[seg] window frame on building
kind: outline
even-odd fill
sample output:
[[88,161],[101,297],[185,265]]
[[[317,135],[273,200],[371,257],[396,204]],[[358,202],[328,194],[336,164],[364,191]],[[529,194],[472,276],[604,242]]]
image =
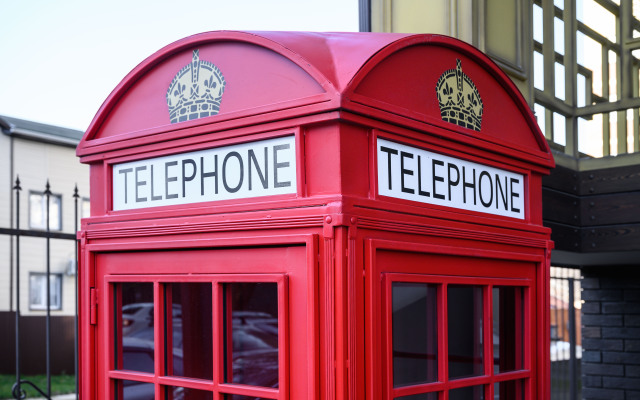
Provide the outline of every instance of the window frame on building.
[[[39,281],[47,279],[47,274],[43,272],[29,272],[29,310],[36,311],[43,311],[47,309],[46,298],[46,284],[41,281],[36,289],[34,279],[38,278]],[[50,303],[50,310],[62,310],[62,289],[63,281],[61,273],[49,273],[49,281],[50,291],[49,296],[51,300]],[[33,301],[33,294],[35,289],[43,292],[38,295],[41,300],[37,305]]]
[[[46,211],[46,199],[47,195],[43,192],[30,190],[28,200],[29,208],[29,228],[36,230],[47,230]],[[58,194],[49,194],[49,231],[62,231],[63,226],[62,221],[62,196]],[[38,208],[33,206],[38,203]],[[52,205],[57,205],[57,210]]]

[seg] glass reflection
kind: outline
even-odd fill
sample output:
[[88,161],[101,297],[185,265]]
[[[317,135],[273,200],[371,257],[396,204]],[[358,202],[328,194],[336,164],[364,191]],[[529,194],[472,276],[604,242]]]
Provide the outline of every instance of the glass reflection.
[[392,286],[392,335],[393,357],[393,381],[394,387],[431,382],[436,381],[438,372],[437,365],[437,286],[423,283],[416,283],[394,282]]
[[154,318],[153,287],[152,283],[127,282],[116,285],[115,306],[115,338],[116,342],[114,358],[117,369],[122,369],[154,373]]
[[117,381],[115,386],[116,390],[116,400],[155,400],[154,384],[150,383],[127,380]]
[[482,328],[483,320],[483,310],[482,287],[466,285],[450,285],[447,290],[448,294],[448,352],[449,375],[450,379],[472,376],[483,375],[483,332]]
[[[279,373],[278,362],[278,296],[276,283],[229,283],[224,285],[226,310],[231,310],[231,338],[227,337],[226,342],[231,341],[231,346],[227,346],[226,353],[225,381],[249,385],[277,388],[279,383],[278,378]],[[224,322],[230,322],[228,316]]]
[[466,387],[455,389],[449,391],[449,400],[484,400],[485,397],[484,392],[484,386],[469,386],[471,387]]
[[494,399],[496,400],[500,399],[503,400],[520,400],[524,399],[524,385],[522,381],[518,380],[519,381],[509,381],[499,382],[494,384]]
[[165,304],[171,303],[171,308],[165,305],[166,313],[166,326],[171,342],[167,341],[167,361],[166,370],[167,375],[180,376],[212,380],[213,376],[212,368],[213,364],[212,340],[212,284],[208,283],[171,283],[166,286]]
[[165,387],[165,400],[213,400],[213,394],[212,392],[189,388],[181,387]]
[[498,373],[512,371],[522,369],[523,365],[523,292],[521,287],[500,286],[493,288],[493,341],[494,363],[494,373]]
[[430,393],[424,393],[406,396],[398,397],[394,398],[397,400],[438,400],[438,393],[434,392]]

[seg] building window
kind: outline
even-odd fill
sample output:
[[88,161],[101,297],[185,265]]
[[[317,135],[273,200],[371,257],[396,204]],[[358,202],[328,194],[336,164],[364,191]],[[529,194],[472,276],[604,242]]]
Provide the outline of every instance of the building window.
[[[47,196],[41,192],[30,192],[29,197],[29,227],[33,229],[47,230],[46,217],[47,213],[46,198]],[[53,231],[58,231],[62,230],[61,215],[61,195],[49,195],[49,229]]]
[[[46,310],[47,306],[46,297],[47,273],[30,273],[29,286],[29,308],[32,310]],[[49,274],[49,283],[50,291],[49,295],[50,299],[50,310],[61,310],[62,306],[62,274]]]

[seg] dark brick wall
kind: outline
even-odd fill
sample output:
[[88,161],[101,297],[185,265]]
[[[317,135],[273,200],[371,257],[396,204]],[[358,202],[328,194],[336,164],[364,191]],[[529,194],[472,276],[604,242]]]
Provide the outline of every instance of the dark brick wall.
[[610,400],[640,399],[640,267],[598,267],[583,269],[582,292],[583,305],[582,310],[582,344],[583,348],[582,361],[582,395],[585,400],[605,399]]

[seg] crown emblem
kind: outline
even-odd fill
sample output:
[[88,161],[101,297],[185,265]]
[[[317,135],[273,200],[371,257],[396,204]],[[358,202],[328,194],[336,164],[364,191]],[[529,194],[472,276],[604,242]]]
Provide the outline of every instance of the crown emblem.
[[199,50],[195,49],[193,53],[193,60],[177,73],[169,86],[166,96],[171,123],[182,122],[219,114],[220,105],[226,82],[219,68],[210,62],[199,59]]
[[437,83],[436,88],[442,120],[467,128],[480,131],[483,111],[483,104],[478,91],[474,83],[467,75],[462,72],[461,62],[458,58],[456,61],[456,69],[447,70],[442,74]]

